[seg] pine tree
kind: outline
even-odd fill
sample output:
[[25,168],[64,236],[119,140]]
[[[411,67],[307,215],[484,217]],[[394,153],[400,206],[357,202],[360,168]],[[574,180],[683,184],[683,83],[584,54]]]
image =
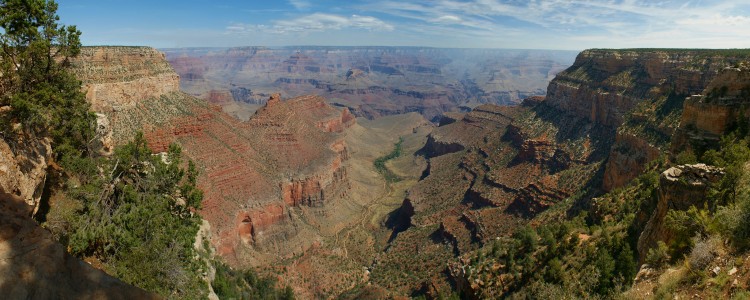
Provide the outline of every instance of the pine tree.
[[[79,54],[81,46],[80,33],[75,26],[65,26],[58,23],[59,17],[56,13],[58,6],[55,1],[41,0],[0,0],[0,26],[2,30],[0,37],[0,105],[6,113],[0,115],[0,133],[6,136],[14,130],[52,138],[53,145],[57,158],[68,154],[81,155],[86,151],[86,145],[94,133],[95,118],[89,111],[89,105],[80,89],[81,84],[68,70],[71,58]],[[20,123],[20,127],[10,125]]]

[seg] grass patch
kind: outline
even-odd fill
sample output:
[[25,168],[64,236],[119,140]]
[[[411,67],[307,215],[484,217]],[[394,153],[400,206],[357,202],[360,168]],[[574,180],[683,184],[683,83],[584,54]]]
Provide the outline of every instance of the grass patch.
[[392,183],[397,182],[402,180],[402,178],[394,173],[389,169],[385,165],[387,161],[394,159],[400,156],[402,151],[403,137],[400,137],[398,142],[394,145],[394,149],[389,153],[384,156],[378,158],[374,161],[374,165],[377,171],[382,174],[387,182]]

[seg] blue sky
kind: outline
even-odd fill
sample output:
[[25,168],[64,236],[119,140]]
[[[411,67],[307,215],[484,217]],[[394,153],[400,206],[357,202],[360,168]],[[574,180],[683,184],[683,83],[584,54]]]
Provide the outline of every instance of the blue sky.
[[267,46],[308,45],[359,46],[365,45],[487,48],[566,49],[652,47],[689,48],[750,48],[750,0],[651,1],[625,0],[580,1],[576,0],[392,0],[388,1],[340,0],[273,0],[267,1],[173,0],[58,0],[61,23],[77,25],[83,33],[82,40],[85,45],[143,45],[161,48],[180,47]]

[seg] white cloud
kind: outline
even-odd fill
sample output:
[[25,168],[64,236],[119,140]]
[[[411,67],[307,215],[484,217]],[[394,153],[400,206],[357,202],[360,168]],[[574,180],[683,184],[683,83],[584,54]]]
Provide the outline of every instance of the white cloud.
[[289,0],[289,3],[298,10],[305,10],[309,9],[312,5],[308,0]]
[[[549,42],[556,42],[551,47],[578,49],[586,47],[610,47],[615,44],[624,47],[677,47],[750,47],[750,14],[750,4],[745,0],[699,1],[678,0],[671,1],[631,0],[532,0],[526,1],[500,0],[417,0],[413,1],[389,1],[360,5],[359,9],[390,15],[404,20],[407,25],[399,27],[424,34],[434,33],[437,37],[446,32],[469,35],[482,39],[491,46],[500,46],[497,41],[503,41],[507,44],[526,44],[532,41],[540,48],[550,48]],[[520,40],[511,40],[519,34],[525,37]]]
[[235,24],[225,27],[229,33],[245,33],[261,31],[267,33],[281,34],[296,33],[319,32],[348,29],[357,29],[371,31],[393,31],[395,27],[375,17],[358,15],[344,16],[332,14],[316,13],[293,19],[272,21],[273,25]]
[[452,15],[446,15],[435,18],[433,22],[437,23],[454,24],[459,24],[463,21],[460,17]]
[[[728,47],[737,48],[750,47],[750,3],[744,0],[691,1],[685,0],[656,1],[644,0],[416,0],[409,1],[391,0],[376,2],[355,0],[354,4],[333,7],[323,12],[308,13],[301,15],[279,14],[279,19],[266,21],[261,24],[232,24],[224,29],[226,33],[257,37],[266,36],[289,40],[289,45],[305,40],[300,38],[291,40],[287,36],[317,38],[314,42],[322,44],[341,36],[353,37],[352,42],[361,37],[361,31],[369,31],[368,41],[387,40],[391,44],[406,44],[455,47],[481,47],[579,49],[594,47]],[[287,0],[298,10],[312,10],[311,0]],[[321,5],[315,5],[314,10],[325,8]],[[336,35],[328,34],[335,31]]]

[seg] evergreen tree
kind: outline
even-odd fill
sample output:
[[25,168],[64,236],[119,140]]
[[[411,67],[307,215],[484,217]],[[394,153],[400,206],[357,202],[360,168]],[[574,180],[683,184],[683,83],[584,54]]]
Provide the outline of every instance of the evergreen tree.
[[0,26],[2,30],[0,37],[0,105],[6,113],[0,115],[0,131],[4,136],[19,127],[9,126],[14,123],[22,124],[19,131],[52,138],[54,151],[58,159],[66,154],[81,155],[86,151],[86,145],[93,136],[95,123],[95,118],[89,111],[89,105],[80,89],[81,83],[68,71],[70,60],[80,52],[80,33],[75,26],[65,26],[58,23],[57,2],[49,0],[0,0]]

